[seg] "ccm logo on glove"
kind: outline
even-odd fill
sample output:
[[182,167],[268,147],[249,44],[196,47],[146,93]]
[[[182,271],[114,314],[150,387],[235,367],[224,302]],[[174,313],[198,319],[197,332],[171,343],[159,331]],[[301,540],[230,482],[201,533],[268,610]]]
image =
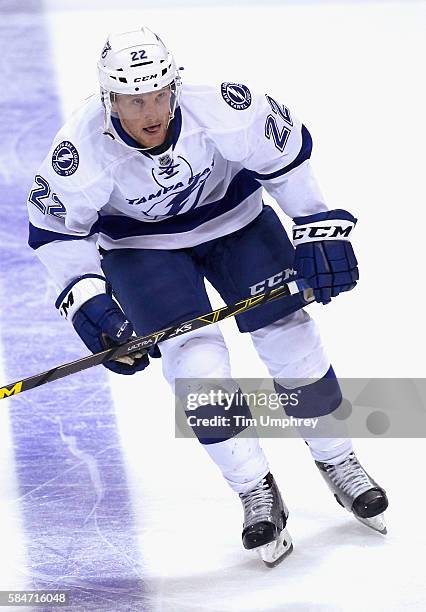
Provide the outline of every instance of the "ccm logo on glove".
[[325,224],[322,222],[316,222],[305,225],[293,227],[293,242],[295,246],[307,242],[330,240],[350,240],[349,237],[355,225],[352,221],[337,221],[333,224]]
[[86,302],[97,295],[105,292],[107,283],[106,279],[98,275],[85,275],[75,279],[62,291],[55,304],[59,311],[61,316],[72,321],[75,314]]
[[[130,321],[128,321],[127,318],[116,333],[116,338],[119,339],[120,339],[122,335],[126,330],[130,324]],[[127,337],[127,334],[126,335]]]

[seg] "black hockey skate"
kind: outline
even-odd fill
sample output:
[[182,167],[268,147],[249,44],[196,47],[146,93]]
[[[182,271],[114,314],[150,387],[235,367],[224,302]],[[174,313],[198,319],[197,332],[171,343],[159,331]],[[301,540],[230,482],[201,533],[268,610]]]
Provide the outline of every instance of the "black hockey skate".
[[244,522],[242,536],[243,544],[246,549],[255,549],[267,567],[273,567],[280,563],[293,549],[291,537],[286,528],[286,522],[288,515],[288,510],[283,502],[278,488],[271,473],[268,473],[251,491],[240,495],[244,510]]
[[387,533],[383,512],[388,508],[388,500],[385,492],[367,473],[361,465],[353,451],[345,460],[336,465],[315,461],[316,464],[339,504],[354,514],[359,521],[371,528],[383,534]]

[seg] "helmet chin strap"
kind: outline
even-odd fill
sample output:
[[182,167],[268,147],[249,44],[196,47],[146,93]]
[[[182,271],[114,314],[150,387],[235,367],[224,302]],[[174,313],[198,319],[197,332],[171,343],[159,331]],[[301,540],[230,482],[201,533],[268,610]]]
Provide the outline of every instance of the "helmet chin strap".
[[[112,96],[116,96],[116,92],[111,92],[101,89],[101,97],[104,109],[104,129],[103,134],[108,136],[122,145],[130,149],[134,149],[137,147],[133,147],[122,140],[114,128],[111,120],[112,114]],[[171,93],[169,119],[167,125],[167,131],[169,128],[170,124],[174,117],[178,105],[179,91],[179,85],[181,84],[174,81],[169,85]],[[145,147],[141,146],[137,148],[137,150],[149,152],[151,150],[163,146],[158,144],[158,147]]]

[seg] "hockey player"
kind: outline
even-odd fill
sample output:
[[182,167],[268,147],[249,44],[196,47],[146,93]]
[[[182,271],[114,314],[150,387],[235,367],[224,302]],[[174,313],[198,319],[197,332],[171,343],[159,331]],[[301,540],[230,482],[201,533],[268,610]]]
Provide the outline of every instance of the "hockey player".
[[[28,202],[30,221],[29,242],[58,285],[57,307],[71,323],[87,347],[95,353],[107,345],[126,342],[135,331],[139,336],[188,320],[211,310],[203,279],[208,279],[228,304],[255,294],[297,274],[307,280],[318,302],[324,303],[356,286],[358,270],[350,239],[356,219],[346,210],[329,210],[312,174],[309,160],[312,144],[308,130],[272,95],[257,95],[245,84],[224,82],[217,87],[183,85],[174,59],[157,35],[145,28],[109,36],[98,63],[101,97],[93,97],[60,130],[38,172]],[[239,331],[250,333],[255,348],[280,390],[305,385],[305,405],[285,409],[290,416],[322,417],[333,412],[341,401],[339,386],[314,322],[302,307],[307,303],[302,293],[237,316]],[[244,508],[243,544],[246,549],[257,548],[266,564],[274,565],[293,549],[286,525],[288,513],[257,438],[238,437],[242,428],[234,428],[220,440],[197,430],[198,438],[233,490],[239,494]],[[365,524],[384,533],[383,511],[388,507],[384,490],[372,480],[358,461],[349,438],[305,438],[314,460],[339,502]],[[231,379],[230,364],[225,342],[217,326],[210,326],[161,343],[163,374],[173,389],[176,378]],[[121,374],[133,374],[149,366],[149,355],[138,354],[105,364],[108,369]],[[262,203],[262,187],[294,221],[293,245],[273,209]],[[325,380],[333,391],[324,395],[316,391]]]

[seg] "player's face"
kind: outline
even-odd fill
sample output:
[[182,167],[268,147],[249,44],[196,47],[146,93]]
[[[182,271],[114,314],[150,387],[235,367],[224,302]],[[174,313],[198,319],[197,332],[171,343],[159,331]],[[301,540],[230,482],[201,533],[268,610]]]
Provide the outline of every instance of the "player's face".
[[144,148],[151,148],[161,145],[164,141],[166,137],[170,114],[170,102],[171,92],[169,86],[158,91],[135,95],[116,95],[112,110],[118,114],[121,124],[125,131]]

